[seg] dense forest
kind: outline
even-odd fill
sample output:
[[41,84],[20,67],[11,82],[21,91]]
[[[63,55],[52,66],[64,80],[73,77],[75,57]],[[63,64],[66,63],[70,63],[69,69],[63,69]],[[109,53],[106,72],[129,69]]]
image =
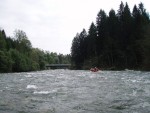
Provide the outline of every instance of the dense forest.
[[111,9],[108,15],[107,15],[105,11],[101,9],[98,13],[97,15],[95,24],[92,22],[87,33],[85,29],[80,33],[77,33],[72,42],[71,53],[71,57],[72,65],[77,69],[88,69],[94,66],[95,67],[96,66],[102,69],[109,69],[118,70],[127,69],[146,70],[150,70],[150,20],[149,15],[146,11],[143,4],[141,3],[137,5],[134,5],[132,12],[131,12],[127,2],[125,5],[122,1],[116,14],[115,10]]
[[61,64],[65,64],[70,62],[70,55],[67,55],[59,54],[47,51],[44,51],[37,48],[33,48],[31,43],[28,38],[25,32],[21,30],[16,30],[13,38],[11,37],[7,37],[4,30],[0,30],[0,72],[21,72],[30,71],[41,70],[45,69],[45,65],[48,64],[56,64],[60,63]]

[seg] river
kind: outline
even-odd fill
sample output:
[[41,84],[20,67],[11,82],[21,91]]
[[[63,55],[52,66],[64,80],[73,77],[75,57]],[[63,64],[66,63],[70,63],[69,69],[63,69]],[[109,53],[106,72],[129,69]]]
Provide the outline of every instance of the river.
[[14,73],[0,74],[0,113],[150,113],[150,72],[134,71],[130,70],[122,71],[104,71],[94,72],[79,70],[48,70],[44,71],[30,72],[18,73]]

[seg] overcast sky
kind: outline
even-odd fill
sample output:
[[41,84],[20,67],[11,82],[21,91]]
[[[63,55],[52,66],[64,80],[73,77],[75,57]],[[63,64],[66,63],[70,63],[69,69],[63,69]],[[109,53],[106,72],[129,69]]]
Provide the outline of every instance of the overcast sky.
[[[107,14],[112,8],[116,10],[117,11],[121,2],[120,0],[0,0],[0,28],[5,30],[7,36],[13,36],[16,29],[22,30],[27,33],[28,38],[31,42],[33,47],[38,48],[52,52],[62,53],[65,54],[69,54],[70,52],[71,44],[73,39],[77,32],[81,32],[84,27],[87,31],[92,21],[95,23],[97,14],[101,8],[102,9],[105,10]],[[131,11],[132,9],[134,4],[138,4],[142,1],[142,2],[149,13],[150,9],[150,4],[149,0],[122,0],[125,4],[126,1],[130,7]]]

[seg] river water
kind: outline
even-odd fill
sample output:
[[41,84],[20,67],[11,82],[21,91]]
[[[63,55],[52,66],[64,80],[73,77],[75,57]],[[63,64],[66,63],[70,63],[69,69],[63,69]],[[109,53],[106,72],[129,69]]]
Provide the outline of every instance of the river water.
[[79,70],[81,71],[75,70],[46,70],[48,71],[43,71],[23,73],[14,73],[0,74],[0,113],[150,113],[150,72],[133,71],[129,70],[123,71],[106,71],[94,72]]

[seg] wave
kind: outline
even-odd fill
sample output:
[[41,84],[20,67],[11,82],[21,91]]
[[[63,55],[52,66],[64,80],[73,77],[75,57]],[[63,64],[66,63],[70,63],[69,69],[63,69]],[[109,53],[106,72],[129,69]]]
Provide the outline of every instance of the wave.
[[49,91],[34,91],[33,94],[48,94],[52,92]]
[[25,88],[30,89],[35,89],[39,88],[35,85],[27,85],[27,87]]

